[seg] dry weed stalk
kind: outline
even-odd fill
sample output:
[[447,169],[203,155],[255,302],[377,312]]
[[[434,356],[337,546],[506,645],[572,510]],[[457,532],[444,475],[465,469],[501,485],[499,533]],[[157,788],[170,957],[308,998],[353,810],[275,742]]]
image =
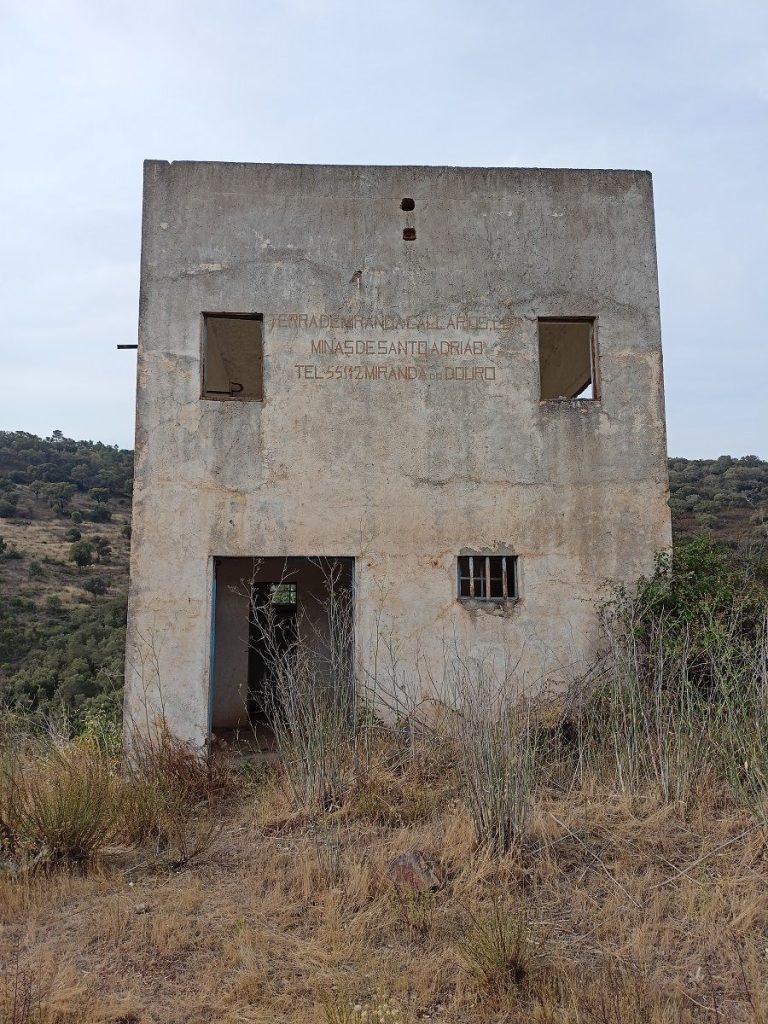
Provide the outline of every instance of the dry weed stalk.
[[251,618],[257,629],[257,641],[267,665],[266,710],[280,753],[284,778],[296,808],[302,811],[329,810],[340,807],[355,783],[358,766],[358,696],[356,691],[353,652],[352,594],[341,582],[339,566],[331,561],[319,563],[325,574],[326,597],[322,604],[323,627],[303,609],[298,618],[295,634],[286,644],[272,601],[259,603],[252,590]]
[[192,746],[175,738],[162,721],[149,732],[136,732],[132,737],[126,768],[127,775],[124,796],[125,812],[122,835],[128,842],[153,846],[157,856],[161,856],[173,870],[179,870],[210,850],[220,832],[220,827],[209,814],[211,800],[229,791],[233,783],[230,763],[225,756],[202,758]]
[[47,1018],[39,992],[39,983],[33,972],[22,964],[18,945],[14,950],[12,961],[0,977],[0,1024],[47,1024]]
[[541,734],[531,701],[522,696],[516,676],[516,665],[506,665],[500,675],[485,660],[464,658],[457,650],[447,675],[447,692],[452,711],[449,721],[450,736],[461,775],[464,797],[474,824],[477,842],[502,855],[525,839],[532,798],[536,780],[537,756]]

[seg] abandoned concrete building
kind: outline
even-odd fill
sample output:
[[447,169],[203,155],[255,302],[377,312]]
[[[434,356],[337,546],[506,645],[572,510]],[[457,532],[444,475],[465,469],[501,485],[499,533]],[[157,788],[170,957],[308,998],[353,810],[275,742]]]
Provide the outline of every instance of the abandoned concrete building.
[[329,568],[352,596],[354,667],[358,682],[438,693],[452,656],[511,665],[522,686],[558,682],[590,663],[597,641],[596,606],[612,583],[635,580],[670,543],[661,347],[651,176],[637,171],[278,165],[148,161],[145,172],[138,363],[136,466],[127,655],[126,710],[137,723],[161,711],[174,733],[203,746],[213,731],[244,728],[262,711],[269,664],[254,628],[255,608],[271,606],[291,643],[302,632],[324,641]]

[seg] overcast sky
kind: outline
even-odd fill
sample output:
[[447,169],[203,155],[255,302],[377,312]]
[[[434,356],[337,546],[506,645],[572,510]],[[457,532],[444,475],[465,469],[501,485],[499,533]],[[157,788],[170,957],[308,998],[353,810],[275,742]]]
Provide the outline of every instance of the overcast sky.
[[136,341],[142,159],[146,158],[294,162],[641,168],[654,174],[670,454],[691,457],[755,454],[768,458],[768,284],[768,0],[554,0],[427,2],[324,0],[176,0],[147,2],[0,0],[0,84],[3,95],[0,172],[0,428],[51,432],[133,446],[135,352],[116,352],[115,345]]

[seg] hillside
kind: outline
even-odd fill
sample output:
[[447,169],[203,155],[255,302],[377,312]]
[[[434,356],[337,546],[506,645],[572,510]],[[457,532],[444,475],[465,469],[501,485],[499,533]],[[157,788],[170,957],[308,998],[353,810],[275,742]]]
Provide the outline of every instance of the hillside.
[[[123,672],[123,652],[128,568],[133,453],[97,443],[71,440],[56,432],[45,440],[23,432],[0,432],[0,699],[13,704],[44,708],[61,701],[76,719],[103,705],[117,708]],[[71,558],[74,545],[79,545],[80,566]]]
[[[122,672],[129,547],[133,452],[94,442],[72,440],[55,431],[46,440],[24,432],[0,432],[0,702],[44,710],[64,705],[76,728],[89,714],[118,713]],[[740,459],[724,456],[716,460],[670,459],[671,506],[676,540],[683,540],[704,533],[729,546],[762,550],[768,542],[768,463],[750,455]],[[82,567],[73,562],[73,545],[80,545]]]
[[753,456],[738,458],[722,456],[715,460],[690,460],[679,458],[669,458],[671,506],[675,536],[680,539],[707,532],[715,540],[731,545],[763,546],[768,540],[768,463]]

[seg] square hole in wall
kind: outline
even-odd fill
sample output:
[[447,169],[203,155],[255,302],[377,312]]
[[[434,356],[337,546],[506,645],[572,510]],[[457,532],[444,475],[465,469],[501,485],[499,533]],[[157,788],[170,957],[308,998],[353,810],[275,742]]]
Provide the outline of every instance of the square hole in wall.
[[203,398],[216,399],[263,400],[263,314],[203,313]]
[[538,331],[541,401],[550,401],[580,399],[593,400],[598,397],[596,375],[596,318],[538,318]]

